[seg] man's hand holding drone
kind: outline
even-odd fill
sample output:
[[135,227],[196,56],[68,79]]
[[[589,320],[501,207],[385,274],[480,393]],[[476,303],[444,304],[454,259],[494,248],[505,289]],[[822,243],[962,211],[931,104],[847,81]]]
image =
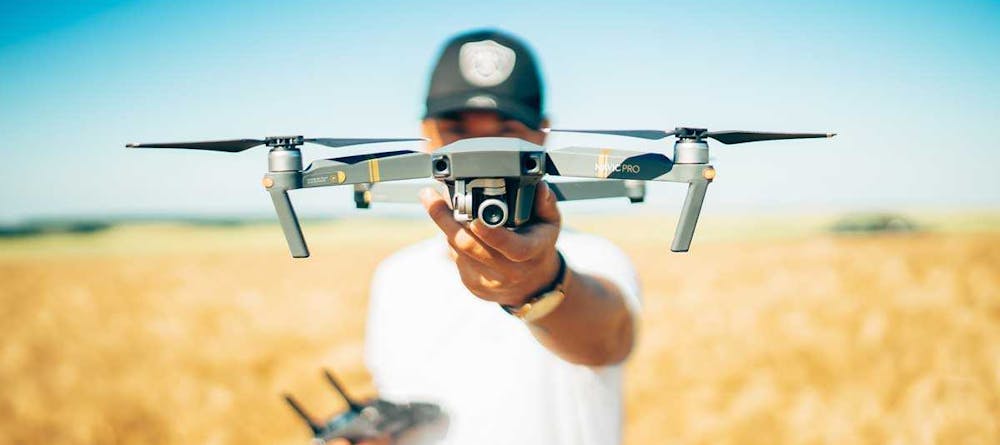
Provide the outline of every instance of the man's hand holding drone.
[[447,200],[432,189],[425,189],[421,194],[421,200],[429,215],[445,235],[462,280],[471,293],[485,300],[509,306],[520,306],[528,298],[553,281],[557,274],[560,266],[555,246],[561,226],[561,216],[556,203],[556,196],[544,182],[540,182],[536,190],[535,205],[535,221],[514,231],[501,227],[489,228],[478,218],[469,223],[456,221]]
[[[533,222],[512,231],[504,227],[488,228],[478,218],[467,224],[456,221],[447,200],[432,190],[423,190],[421,199],[430,216],[446,236],[464,285],[478,298],[510,306],[520,306],[553,282],[559,273],[560,261],[555,245],[562,224],[555,194],[546,183],[540,182],[536,190]],[[601,276],[576,272],[567,267],[563,290],[566,298],[551,312],[529,323],[532,333],[545,346],[563,359],[573,363],[591,366],[602,366],[620,362],[627,356],[633,345],[634,324],[619,287]]]

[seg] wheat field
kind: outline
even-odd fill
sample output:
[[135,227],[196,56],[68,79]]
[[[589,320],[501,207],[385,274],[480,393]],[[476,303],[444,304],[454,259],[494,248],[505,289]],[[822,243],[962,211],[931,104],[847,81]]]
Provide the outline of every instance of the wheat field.
[[[624,220],[584,217],[569,220],[580,228],[609,237],[633,257],[642,278],[644,306],[637,348],[626,367],[626,444],[1000,444],[1000,227],[995,216],[954,229],[881,236],[831,236],[814,222],[781,229],[767,221],[703,224],[689,255],[667,254],[671,220],[647,217],[622,232]],[[9,444],[299,444],[308,442],[307,431],[280,400],[280,393],[292,391],[316,414],[343,408],[320,379],[320,367],[332,367],[358,395],[370,395],[373,389],[361,359],[367,287],[374,265],[395,249],[434,233],[427,221],[384,221],[360,218],[341,222],[305,224],[314,257],[306,261],[289,259],[276,226],[253,226],[226,228],[149,225],[127,226],[91,235],[62,235],[0,240],[0,443]]]

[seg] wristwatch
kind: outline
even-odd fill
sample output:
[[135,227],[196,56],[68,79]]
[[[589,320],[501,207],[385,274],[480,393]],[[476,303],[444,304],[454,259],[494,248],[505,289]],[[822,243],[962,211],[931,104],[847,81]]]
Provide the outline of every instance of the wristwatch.
[[538,292],[527,299],[525,303],[519,306],[504,305],[500,305],[506,312],[526,322],[532,322],[540,319],[550,313],[558,307],[565,298],[565,289],[566,279],[568,275],[566,263],[561,252],[557,252],[557,256],[559,260],[559,266],[557,274],[553,282]]

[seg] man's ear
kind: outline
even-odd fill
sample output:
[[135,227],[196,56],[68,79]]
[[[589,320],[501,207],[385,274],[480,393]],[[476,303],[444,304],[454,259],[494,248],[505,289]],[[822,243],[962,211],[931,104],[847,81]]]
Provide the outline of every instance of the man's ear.
[[422,120],[421,127],[422,134],[424,138],[428,139],[426,146],[425,151],[431,152],[441,147],[443,144],[438,128],[436,120],[432,118],[426,118]]

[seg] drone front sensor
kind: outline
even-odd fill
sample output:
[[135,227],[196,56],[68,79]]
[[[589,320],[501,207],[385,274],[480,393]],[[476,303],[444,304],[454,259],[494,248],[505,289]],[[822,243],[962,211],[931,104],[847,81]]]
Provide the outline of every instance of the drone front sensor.
[[431,153],[414,150],[398,150],[317,160],[304,168],[299,147],[306,143],[335,147],[377,143],[423,141],[418,139],[308,138],[300,136],[278,136],[261,139],[242,139],[196,142],[127,144],[128,148],[175,148],[238,153],[260,145],[268,146],[268,171],[261,182],[270,196],[292,256],[300,259],[310,255],[287,191],[305,188],[346,185],[354,186],[354,200],[358,208],[369,208],[372,202],[413,202],[416,191],[414,185],[386,184],[395,181],[432,177],[446,191],[456,219],[460,221],[482,220],[487,226],[514,228],[531,222],[537,184],[547,175],[591,179],[586,181],[554,182],[549,185],[560,201],[617,197],[626,197],[633,203],[645,201],[644,181],[687,182],[688,188],[671,246],[673,252],[688,252],[709,182],[715,179],[716,171],[710,163],[708,138],[730,145],[758,141],[833,137],[834,133],[787,133],[740,131],[711,131],[701,128],[678,127],[673,130],[545,130],[635,137],[656,140],[675,135],[672,158],[663,153],[580,146],[574,146],[553,150],[516,138],[489,137],[464,139],[445,146]]

